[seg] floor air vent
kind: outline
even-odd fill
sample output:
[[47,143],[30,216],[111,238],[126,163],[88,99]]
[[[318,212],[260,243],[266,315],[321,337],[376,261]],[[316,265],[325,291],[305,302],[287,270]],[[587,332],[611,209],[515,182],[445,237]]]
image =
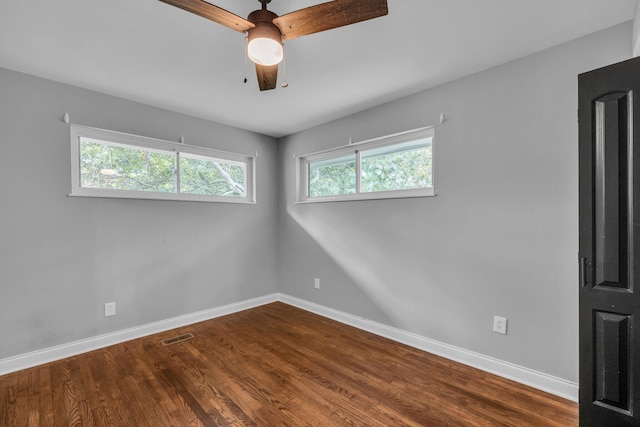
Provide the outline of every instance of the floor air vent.
[[161,342],[164,346],[168,346],[176,343],[188,340],[194,338],[194,335],[191,333],[187,333],[176,337],[166,339],[161,341]]

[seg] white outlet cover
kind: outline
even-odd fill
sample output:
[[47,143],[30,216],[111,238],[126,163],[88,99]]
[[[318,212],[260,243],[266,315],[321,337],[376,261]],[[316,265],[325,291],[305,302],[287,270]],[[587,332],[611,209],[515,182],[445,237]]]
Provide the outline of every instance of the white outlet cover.
[[106,303],[104,309],[104,316],[107,317],[111,316],[115,316],[116,312],[116,303],[114,302],[110,302],[112,303]]
[[500,334],[506,335],[507,333],[507,325],[508,319],[504,317],[496,316],[494,316],[493,331]]

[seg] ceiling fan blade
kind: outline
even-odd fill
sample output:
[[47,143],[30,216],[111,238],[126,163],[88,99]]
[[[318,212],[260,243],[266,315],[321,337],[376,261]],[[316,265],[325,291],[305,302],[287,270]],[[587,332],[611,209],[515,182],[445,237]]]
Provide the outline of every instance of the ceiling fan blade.
[[261,91],[275,89],[277,81],[278,68],[278,64],[270,66],[260,65],[256,64],[256,70],[259,87]]
[[244,32],[254,27],[255,25],[247,20],[226,10],[202,0],[159,0],[165,3],[169,4],[221,24],[236,31]]
[[283,39],[288,40],[303,36],[383,16],[388,14],[387,0],[335,0],[289,13],[274,19],[273,22],[283,35]]

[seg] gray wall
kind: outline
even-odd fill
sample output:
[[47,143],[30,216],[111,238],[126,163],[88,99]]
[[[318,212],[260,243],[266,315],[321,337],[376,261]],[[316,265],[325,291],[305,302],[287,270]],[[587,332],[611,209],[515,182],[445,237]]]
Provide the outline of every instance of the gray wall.
[[[6,70],[0,70],[0,260],[0,359],[73,341],[265,295],[276,291],[277,262],[275,250],[277,236],[276,141],[272,138]],[[61,119],[66,111],[74,123],[175,141],[183,134],[187,143],[247,154],[259,153],[257,164],[257,205],[85,198],[67,197],[70,190],[70,129]],[[117,302],[117,316],[108,318],[103,317],[104,302]]]
[[[285,293],[565,379],[577,382],[578,329],[577,314],[578,171],[577,166],[577,74],[627,58],[631,55],[632,25],[627,23],[421,93],[281,139],[279,146],[281,163],[280,264],[281,290]],[[295,153],[301,155],[346,144],[349,138],[357,141],[435,124],[435,185],[438,196],[431,198],[307,204],[295,204]],[[508,336],[492,333],[493,315],[509,318]],[[313,277],[321,278],[321,290],[313,288]],[[441,112],[448,118],[443,125],[437,121]]]

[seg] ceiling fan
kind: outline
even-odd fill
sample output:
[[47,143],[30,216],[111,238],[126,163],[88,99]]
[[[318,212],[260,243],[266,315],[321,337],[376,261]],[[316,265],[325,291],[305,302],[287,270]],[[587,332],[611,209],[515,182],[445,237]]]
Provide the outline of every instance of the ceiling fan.
[[255,64],[260,91],[275,89],[277,80],[278,65],[284,57],[283,40],[290,40],[302,36],[336,28],[383,16],[388,14],[387,0],[335,0],[302,9],[280,16],[268,10],[266,6],[272,0],[259,0],[263,8],[251,12],[246,20],[241,17],[203,0],[159,0],[213,21],[232,29],[247,34],[247,56]]

